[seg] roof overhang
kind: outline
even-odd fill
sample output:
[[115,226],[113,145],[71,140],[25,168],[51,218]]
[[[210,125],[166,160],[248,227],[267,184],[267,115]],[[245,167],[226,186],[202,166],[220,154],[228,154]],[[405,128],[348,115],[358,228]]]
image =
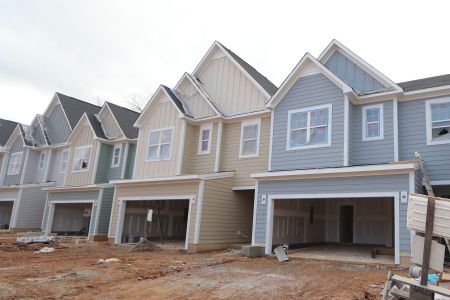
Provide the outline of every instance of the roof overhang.
[[[109,112],[112,116],[123,137],[127,137],[126,136],[123,131],[122,128],[119,123],[116,117],[110,107],[109,108],[108,102],[105,102],[100,111],[98,112],[97,116],[99,116],[101,115],[103,111],[109,111]],[[103,124],[104,123],[100,122],[101,125],[106,136],[107,132],[103,127]]]
[[50,192],[63,192],[80,191],[84,191],[99,190],[103,188],[108,188],[114,186],[111,184],[94,184],[96,185],[76,186],[59,187],[51,188],[45,188],[41,189]]
[[66,140],[67,145],[68,144],[71,144],[77,135],[81,127],[85,126],[85,123],[87,123],[90,128],[92,132],[94,137],[98,137],[97,136],[88,117],[86,112],[85,112],[78,121],[76,125],[71,132],[69,136]]

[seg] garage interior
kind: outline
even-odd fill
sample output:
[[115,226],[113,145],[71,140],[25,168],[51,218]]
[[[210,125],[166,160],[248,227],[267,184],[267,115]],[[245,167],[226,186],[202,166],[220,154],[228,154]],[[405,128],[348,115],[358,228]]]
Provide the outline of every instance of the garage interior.
[[14,202],[12,201],[1,201],[0,204],[0,230],[5,230],[9,229],[9,227],[11,219],[12,211]]
[[72,236],[88,236],[89,233],[92,210],[92,203],[56,203],[55,207],[52,224],[52,228],[51,232],[59,235]]
[[145,237],[150,241],[167,244],[179,244],[179,246],[184,246],[187,229],[187,224],[189,209],[189,200],[144,200],[140,201],[127,201],[125,205],[125,213],[121,241],[124,243],[137,243],[141,237]]
[[[318,258],[327,257],[338,259],[349,256],[358,259],[372,259],[372,251],[376,249],[381,250],[384,254],[389,252],[388,261],[394,260],[394,202],[392,198],[351,198],[349,199],[286,199],[274,200],[273,236],[272,243],[273,247],[283,244],[288,244],[290,252],[294,251],[296,256],[312,258],[315,254]],[[383,254],[382,259],[386,259]]]

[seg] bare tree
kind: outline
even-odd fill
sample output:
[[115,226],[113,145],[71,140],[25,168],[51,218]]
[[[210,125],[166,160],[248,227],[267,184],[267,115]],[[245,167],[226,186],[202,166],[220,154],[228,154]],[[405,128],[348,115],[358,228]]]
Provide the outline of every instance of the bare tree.
[[146,97],[140,94],[134,93],[129,96],[127,101],[126,101],[131,109],[136,111],[141,112],[143,111],[147,102],[147,101]]

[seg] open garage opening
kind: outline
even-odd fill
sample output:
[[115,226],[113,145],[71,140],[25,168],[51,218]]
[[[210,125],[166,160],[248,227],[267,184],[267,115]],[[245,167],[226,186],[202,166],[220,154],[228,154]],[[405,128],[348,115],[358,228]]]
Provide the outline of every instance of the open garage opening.
[[10,226],[11,219],[14,202],[15,201],[0,201],[0,230],[8,230]]
[[395,235],[394,202],[393,198],[354,198],[320,199],[283,199],[273,200],[272,248],[281,244],[288,245],[292,255],[307,258],[321,258],[326,257],[336,260],[356,260],[369,262],[374,261],[394,263],[395,245]]
[[123,221],[121,239],[121,243],[134,243],[138,242],[141,236],[153,242],[181,248],[185,246],[188,229],[189,210],[190,200],[179,200],[145,200],[125,201],[125,211]]
[[79,236],[88,237],[90,232],[92,211],[92,203],[54,203],[54,209],[53,218],[51,222],[51,232],[58,235],[69,236]]

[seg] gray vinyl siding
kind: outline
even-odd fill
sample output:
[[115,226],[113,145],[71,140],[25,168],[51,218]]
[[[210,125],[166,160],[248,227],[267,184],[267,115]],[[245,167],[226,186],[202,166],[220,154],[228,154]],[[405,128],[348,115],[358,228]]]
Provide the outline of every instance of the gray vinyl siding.
[[415,152],[419,151],[425,162],[425,166],[429,177],[431,181],[442,180],[450,180],[450,161],[447,154],[450,153],[450,144],[432,145],[427,145],[426,136],[426,105],[425,100],[417,100],[413,101],[399,102],[399,156],[400,160],[408,160],[415,159]]
[[[45,211],[43,215],[42,230],[45,230],[47,225],[49,209],[52,201],[69,201],[75,203],[81,200],[93,200],[95,204],[92,209],[92,213],[96,215],[96,209],[93,208],[96,207],[96,204],[99,197],[99,193],[98,189],[93,191],[71,192],[49,192],[48,195],[47,206],[45,207]],[[94,228],[94,224],[90,224],[90,233]],[[96,216],[94,215],[93,221]]]
[[60,104],[57,104],[54,108],[50,114],[45,118],[46,130],[51,143],[52,144],[59,144],[64,143],[70,134],[71,133],[71,129],[64,112]]
[[[277,106],[274,112],[273,131],[272,154],[272,171],[283,170],[317,168],[343,166],[343,143],[344,121],[344,97],[342,91],[322,74],[310,75],[312,76],[300,77]],[[331,146],[327,147],[286,151],[286,145],[288,118],[288,111],[291,110],[305,108],[325,104],[332,104],[332,123]]]
[[64,184],[64,180],[65,174],[60,172],[61,158],[63,150],[53,150],[50,164],[49,169],[50,167],[49,174],[49,181],[54,181],[56,186],[61,186]]
[[125,144],[121,144],[120,162],[118,167],[111,167],[113,157],[113,153],[114,145],[108,145],[102,143],[100,149],[98,160],[97,171],[95,183],[107,183],[111,180],[117,180],[121,179],[122,171],[123,165],[124,167]]
[[[317,193],[333,195],[339,193],[348,193],[389,192],[394,192],[409,191],[409,174],[402,174],[400,175],[384,175],[357,177],[350,177],[295,180],[259,181],[258,187],[257,210],[256,216],[255,239],[255,243],[265,243],[266,235],[266,222],[267,204],[261,204],[261,198],[263,194],[267,195],[282,194],[317,194]],[[410,232],[406,227],[406,221],[407,203],[400,203],[400,251],[410,252]]]
[[341,79],[354,89],[359,93],[361,93],[384,89],[384,86],[370,75],[337,50],[328,60],[325,64],[325,66]]
[[23,183],[25,184],[40,183],[44,182],[45,170],[46,165],[47,167],[47,162],[49,158],[48,156],[48,152],[46,152],[46,155],[44,164],[44,168],[45,169],[41,170],[38,169],[41,152],[37,151],[29,150],[28,161],[28,162],[26,167],[27,169],[24,175],[24,179]]
[[129,144],[128,154],[126,167],[125,174],[125,178],[123,179],[131,179],[133,176],[134,165],[135,161],[136,149],[136,144]]
[[105,188],[103,191],[103,195],[101,201],[101,206],[100,210],[98,223],[97,234],[108,234],[112,206],[115,188]]
[[415,173],[415,193],[417,193],[421,194],[425,193],[424,189],[423,180],[423,176],[421,171],[420,170],[416,170]]
[[[10,156],[9,156],[6,169],[6,173],[4,181],[4,185],[15,185],[20,184],[21,175],[24,167],[25,157],[26,159],[26,153],[27,149],[24,148],[22,139],[18,136],[12,146],[10,150]],[[22,159],[22,161],[19,174],[14,175],[8,175],[8,167],[11,154],[17,153],[18,152],[23,152]]]
[[45,205],[47,192],[42,190],[42,187],[36,187],[32,188],[23,188],[20,199],[18,201],[17,215],[17,219],[15,228],[20,229],[39,229],[41,226]]
[[367,141],[363,141],[363,134],[362,113],[364,105],[356,105],[350,104],[352,112],[349,117],[351,121],[349,129],[350,129],[350,140],[351,155],[349,155],[349,161],[351,165],[361,165],[386,163],[394,161],[394,147],[393,124],[393,102],[391,101],[382,102],[383,106],[384,134],[384,139],[380,140]]
[[35,144],[39,146],[44,145],[46,144],[46,140],[41,128],[37,121],[35,125],[35,126],[32,127],[32,137]]

